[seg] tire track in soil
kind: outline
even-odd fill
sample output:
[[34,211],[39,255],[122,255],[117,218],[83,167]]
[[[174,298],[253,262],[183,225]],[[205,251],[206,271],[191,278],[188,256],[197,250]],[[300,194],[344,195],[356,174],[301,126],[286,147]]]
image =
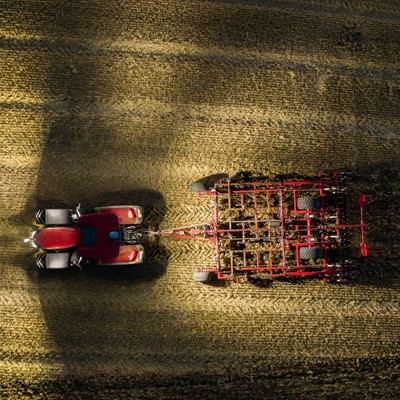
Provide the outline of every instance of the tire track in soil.
[[[199,43],[205,46],[218,45],[222,47],[229,47],[233,44],[237,47],[279,48],[285,50],[303,50],[305,45],[309,49],[317,47],[318,52],[325,51],[334,36],[347,29],[366,31],[372,26],[372,31],[378,35],[385,35],[389,29],[382,30],[378,28],[383,24],[391,26],[398,24],[398,18],[385,18],[379,21],[369,18],[364,18],[354,13],[350,15],[324,14],[322,18],[318,13],[307,13],[306,9],[274,8],[270,6],[265,8],[210,2],[167,2],[151,5],[145,3],[129,4],[116,8],[111,4],[113,11],[111,18],[107,7],[92,9],[89,4],[74,4],[74,12],[85,17],[85,25],[78,19],[70,18],[67,5],[61,6],[64,16],[62,25],[57,10],[61,7],[52,3],[50,12],[45,2],[34,10],[16,6],[5,11],[3,18],[12,19],[16,23],[10,24],[2,32],[25,37],[32,33],[57,37],[71,36],[87,38],[119,37],[153,41],[157,40],[190,43]],[[21,20],[30,20],[31,24],[17,24]],[[372,51],[384,46],[370,46]],[[378,10],[374,10],[376,16]]]
[[289,55],[283,52],[275,51],[239,50],[234,47],[227,49],[219,47],[202,47],[191,44],[180,45],[179,43],[172,42],[158,43],[149,41],[145,42],[137,40],[124,41],[107,39],[94,41],[83,38],[66,37],[57,42],[50,42],[42,37],[29,37],[21,39],[11,36],[5,36],[0,43],[0,48],[7,52],[26,52],[32,54],[42,53],[62,57],[82,56],[100,58],[109,56],[145,59],[163,58],[168,60],[208,62],[218,62],[228,67],[239,63],[250,66],[266,66],[279,63],[287,66],[294,70],[305,68],[314,68],[319,71],[331,73],[338,73],[349,74],[356,71],[360,74],[376,75],[388,78],[392,76],[396,77],[399,73],[395,62],[382,64],[381,59],[372,56],[368,62],[362,63],[350,54],[346,57],[341,57],[326,55],[322,56],[314,53],[304,54],[304,52]]
[[357,16],[375,20],[380,19],[387,21],[392,19],[398,21],[398,11],[391,6],[383,3],[376,3],[372,1],[360,3],[356,3],[345,1],[310,1],[312,0],[300,1],[296,0],[292,1],[272,1],[267,4],[259,0],[199,0],[205,3],[216,3],[231,7],[240,6],[245,6],[254,8],[281,9],[296,11],[300,13],[325,14],[332,16],[336,14],[342,16],[355,17]]
[[[81,88],[80,80],[85,78],[89,80],[90,76],[74,75],[66,69],[56,71],[61,89],[51,89],[52,95],[37,93],[35,88],[29,95],[26,90],[22,98],[16,87],[12,89],[17,97],[13,101],[9,97],[2,100],[5,105],[32,104],[32,96],[42,95],[45,101],[50,103],[50,109],[61,110],[71,101],[75,108],[83,107],[89,110],[99,104],[100,110],[108,107],[130,109],[129,97],[151,92],[151,95],[142,98],[143,103],[166,103],[202,105],[207,92],[208,104],[215,107],[227,106],[238,107],[261,107],[268,110],[298,114],[312,112],[315,103],[319,104],[318,111],[324,113],[332,113],[355,120],[393,118],[399,96],[395,81],[385,78],[366,76],[329,76],[317,73],[317,79],[314,70],[295,71],[283,66],[271,66],[267,69],[239,64],[227,69],[218,62],[212,64],[214,78],[210,80],[208,76],[210,65],[202,62],[188,63],[184,61],[147,60],[117,59],[98,66],[108,72],[97,75],[98,86],[90,88],[90,96],[80,96]],[[119,70],[124,70],[124,87],[116,80],[109,80],[109,74],[117,74]],[[39,71],[23,79],[42,81],[43,72]],[[171,71],[179,69],[181,76],[171,85]],[[77,57],[76,60],[82,67],[86,62],[94,60]],[[140,78],[132,78],[131,74],[134,69],[142,72]],[[196,72],[197,82],[189,84],[190,77]],[[187,90],[179,92],[179,85],[186,85]],[[179,122],[172,116],[171,126]],[[40,63],[40,59],[33,61],[33,65]],[[277,94],[275,87],[281,88]],[[48,86],[44,79],[43,85]]]

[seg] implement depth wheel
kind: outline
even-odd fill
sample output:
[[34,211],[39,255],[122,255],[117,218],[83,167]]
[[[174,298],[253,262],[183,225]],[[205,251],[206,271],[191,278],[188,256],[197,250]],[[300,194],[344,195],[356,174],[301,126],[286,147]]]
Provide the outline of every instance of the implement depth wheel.
[[305,210],[307,209],[312,210],[319,209],[320,207],[320,202],[319,198],[314,197],[304,196],[305,197],[301,197],[297,198],[297,209],[301,210]]
[[322,248],[318,247],[300,247],[299,250],[299,255],[301,259],[306,260],[313,259],[317,259],[322,257]]
[[193,281],[196,282],[201,282],[203,283],[208,282],[210,281],[212,276],[210,272],[194,272],[193,277]]
[[281,226],[281,221],[277,220],[268,220],[268,227],[271,228],[276,228]]

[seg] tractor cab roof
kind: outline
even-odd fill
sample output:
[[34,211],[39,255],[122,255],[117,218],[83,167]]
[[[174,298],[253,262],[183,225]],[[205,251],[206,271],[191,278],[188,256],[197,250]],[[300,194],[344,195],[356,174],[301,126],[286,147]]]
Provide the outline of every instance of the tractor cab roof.
[[95,213],[97,214],[87,214],[80,217],[78,223],[80,230],[80,237],[79,252],[81,257],[92,259],[105,259],[115,257],[119,254],[121,239],[120,227],[117,215],[111,214]]

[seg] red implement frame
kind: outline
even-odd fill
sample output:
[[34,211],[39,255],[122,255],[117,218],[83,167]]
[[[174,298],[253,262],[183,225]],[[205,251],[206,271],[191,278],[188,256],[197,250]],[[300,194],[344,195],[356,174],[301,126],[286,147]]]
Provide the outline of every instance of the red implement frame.
[[[211,191],[198,193],[213,197],[211,223],[194,225],[160,231],[160,235],[191,239],[200,239],[213,241],[215,246],[215,265],[201,269],[213,273],[220,279],[240,279],[244,277],[257,276],[273,279],[277,277],[336,276],[338,280],[345,280],[349,272],[355,246],[351,232],[358,229],[361,233],[360,254],[367,256],[367,249],[364,239],[364,229],[363,206],[365,194],[351,201],[349,194],[349,173],[337,172],[329,179],[323,179],[282,182],[235,182],[228,179],[223,179],[216,183]],[[304,205],[304,200],[310,204],[307,209]],[[312,250],[300,250],[306,247]]]

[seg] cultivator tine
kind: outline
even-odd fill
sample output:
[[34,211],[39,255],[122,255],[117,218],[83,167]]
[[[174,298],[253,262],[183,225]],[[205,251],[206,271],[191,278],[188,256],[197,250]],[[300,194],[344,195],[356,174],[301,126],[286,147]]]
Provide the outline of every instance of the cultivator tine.
[[366,198],[365,194],[363,194],[359,196],[357,200],[357,202],[360,204],[358,205],[362,205],[366,200]]
[[362,256],[366,257],[368,254],[367,246],[366,243],[360,243],[360,252]]

